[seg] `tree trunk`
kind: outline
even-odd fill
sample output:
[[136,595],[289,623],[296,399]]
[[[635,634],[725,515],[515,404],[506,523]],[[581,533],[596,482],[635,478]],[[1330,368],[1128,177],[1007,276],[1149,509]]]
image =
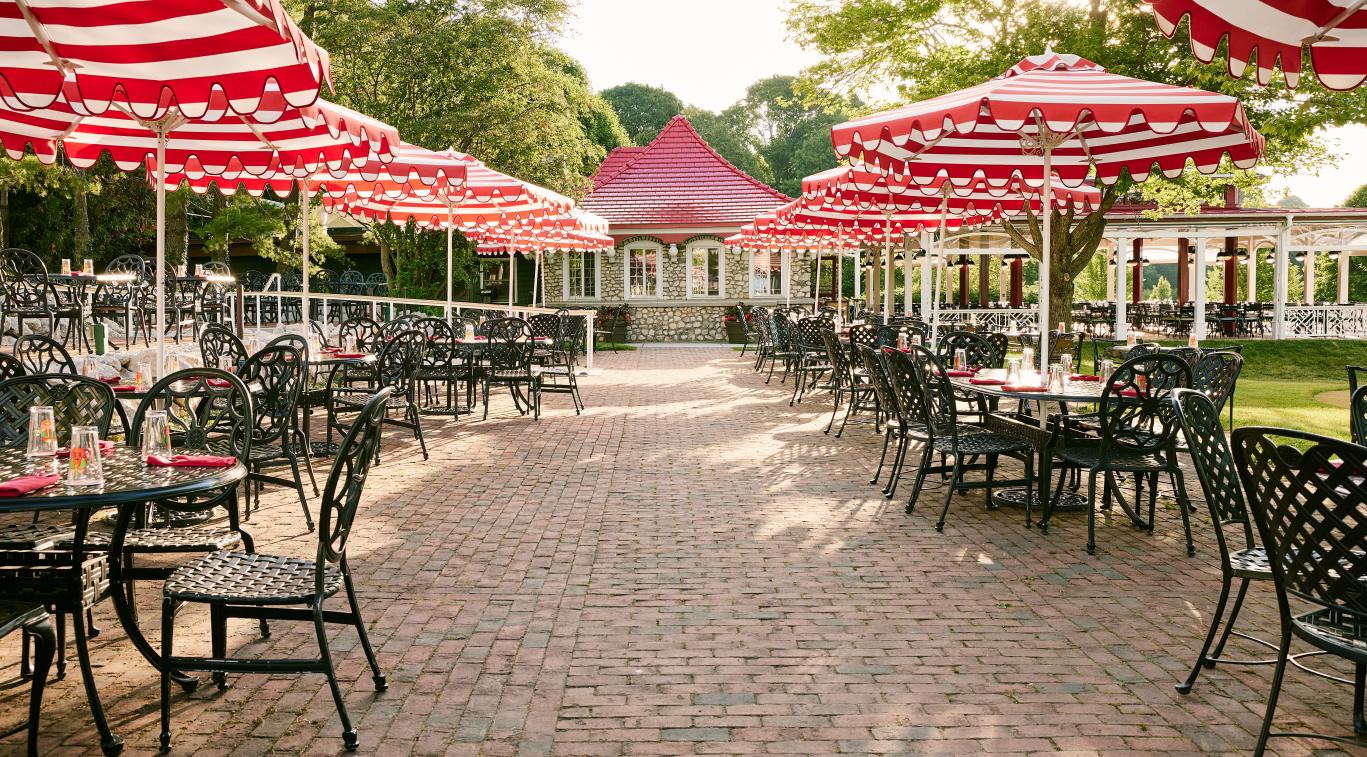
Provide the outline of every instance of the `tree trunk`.
[[388,241],[383,238],[379,240],[380,260],[382,272],[392,288],[395,281],[394,269],[391,250]]
[[89,256],[89,249],[91,240],[88,209],[88,195],[84,169],[72,168],[78,178],[74,192],[75,215],[74,242],[74,257],[83,259]]
[[8,247],[9,205],[9,187],[2,187],[0,190],[0,248]]
[[[219,192],[215,191],[210,193],[213,207],[212,212],[215,219],[224,212],[227,206],[227,197]],[[230,255],[231,241],[228,234],[224,233],[224,246],[222,252],[213,254],[212,259],[221,262],[228,263]]]

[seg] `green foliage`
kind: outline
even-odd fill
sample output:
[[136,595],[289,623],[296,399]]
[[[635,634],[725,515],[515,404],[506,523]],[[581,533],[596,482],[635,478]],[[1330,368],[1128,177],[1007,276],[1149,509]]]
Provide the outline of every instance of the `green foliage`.
[[1173,284],[1165,277],[1160,277],[1152,288],[1145,295],[1147,300],[1156,301],[1170,301],[1174,299],[1173,294]]
[[859,104],[856,99],[833,99],[823,103],[812,103],[801,98],[795,90],[796,78],[791,76],[774,76],[756,82],[748,88],[746,98],[736,105],[755,138],[756,152],[767,164],[773,176],[770,185],[791,196],[800,194],[802,177],[836,166],[837,162],[830,143],[830,128],[846,119]]
[[1347,198],[1343,202],[1343,207],[1360,208],[1367,208],[1367,184],[1360,186]]
[[259,257],[274,260],[278,257],[275,248],[276,240],[285,236],[286,229],[283,217],[283,208],[280,203],[255,199],[244,192],[240,192],[225,201],[201,223],[192,224],[192,233],[198,237],[206,251],[215,258],[225,260],[232,243],[249,242]]
[[754,135],[749,129],[747,114],[738,106],[732,106],[718,114],[695,108],[686,108],[686,114],[697,131],[714,149],[735,166],[752,177],[766,184],[773,184],[773,174],[764,158],[760,153]]
[[674,116],[684,112],[684,104],[676,95],[662,88],[638,83],[627,83],[601,91],[600,96],[615,110],[622,127],[635,145],[647,145]]
[[1109,265],[1105,255],[1094,255],[1077,277],[1076,294],[1077,299],[1081,301],[1103,302],[1108,300],[1107,289],[1107,270]]
[[[380,247],[386,275],[390,277],[392,291],[404,297],[432,299],[444,299],[446,292],[446,233],[422,229],[410,221],[403,225],[388,223],[374,223],[367,228],[367,239]],[[466,294],[476,286],[479,273],[474,244],[458,231],[453,235],[452,272],[453,291],[459,298],[463,289]]]

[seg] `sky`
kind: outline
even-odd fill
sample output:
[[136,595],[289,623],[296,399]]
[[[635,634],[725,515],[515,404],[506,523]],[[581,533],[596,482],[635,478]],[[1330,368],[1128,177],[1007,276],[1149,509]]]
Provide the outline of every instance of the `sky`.
[[[559,46],[583,63],[595,90],[603,90],[629,81],[658,86],[672,91],[687,104],[718,112],[742,98],[751,82],[776,74],[796,74],[820,58],[788,39],[786,1],[777,0],[578,0],[575,17]],[[1336,207],[1358,186],[1367,181],[1367,126],[1353,126],[1332,130],[1327,136],[1336,143],[1334,164],[1317,175],[1303,174],[1273,184],[1273,198],[1288,190],[1313,207]]]

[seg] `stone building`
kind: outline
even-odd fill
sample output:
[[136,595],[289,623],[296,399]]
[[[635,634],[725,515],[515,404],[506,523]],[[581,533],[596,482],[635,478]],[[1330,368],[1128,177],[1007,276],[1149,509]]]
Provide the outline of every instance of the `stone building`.
[[593,307],[626,303],[633,313],[628,335],[633,341],[716,341],[724,339],[723,315],[728,305],[776,303],[811,304],[811,262],[803,258],[773,254],[729,250],[722,241],[758,215],[773,210],[790,199],[739,170],[710,147],[683,116],[676,116],[647,147],[625,147],[612,151],[593,178],[594,188],[580,206],[607,219],[616,245],[610,251],[548,255],[543,285],[548,306]]

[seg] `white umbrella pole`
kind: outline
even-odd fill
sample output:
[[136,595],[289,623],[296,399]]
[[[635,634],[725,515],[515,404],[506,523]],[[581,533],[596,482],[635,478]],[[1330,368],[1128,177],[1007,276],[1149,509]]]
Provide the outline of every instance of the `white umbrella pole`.
[[1039,314],[1040,321],[1038,330],[1040,335],[1039,364],[1041,374],[1047,376],[1049,361],[1049,322],[1051,230],[1052,198],[1052,147],[1045,146],[1043,150],[1043,163],[1044,179],[1041,214],[1042,222],[1041,263],[1039,275]]
[[453,247],[453,208],[449,197],[447,203],[448,217],[446,247],[446,300],[445,313],[446,321],[450,322],[452,309]]
[[891,315],[893,298],[892,291],[893,287],[892,270],[891,234],[890,215],[885,214],[885,229],[883,251],[884,279],[883,306],[883,323],[887,324]]
[[820,294],[822,258],[821,251],[817,250],[816,256],[815,277],[815,284],[813,288],[814,296],[813,315],[817,314],[820,309]]
[[535,261],[532,300],[532,306],[537,308],[538,304],[541,282],[541,257],[542,253],[538,250],[535,254]]
[[786,247],[781,251],[782,265],[781,286],[783,287],[785,295],[785,307],[791,307],[791,286],[790,263],[791,259],[790,252]]
[[[938,344],[938,325],[940,310],[940,291],[944,276],[940,271],[940,266],[936,266],[937,284],[934,291],[932,330],[932,344]],[[948,189],[942,200],[941,212],[939,221],[937,246],[941,259],[945,259],[945,247],[948,213]]]
[[509,316],[512,316],[511,309],[514,304],[514,282],[515,260],[515,251],[509,249],[509,267],[507,283],[508,287],[508,298]]
[[842,242],[837,252],[836,263],[836,288],[837,292],[836,305],[838,311],[843,319],[844,315],[843,298],[843,267],[846,257]]
[[306,339],[310,338],[311,331],[309,327],[311,313],[310,298],[310,208],[311,202],[309,189],[306,182],[299,180],[300,202],[301,243],[302,251],[301,267],[302,279],[301,306],[302,334]]
[[157,312],[156,321],[158,326],[157,347],[157,362],[153,378],[158,379],[164,375],[166,363],[165,336],[167,325],[165,321],[165,234],[166,218],[165,155],[167,138],[164,125],[157,128],[156,169],[156,257],[155,298]]

